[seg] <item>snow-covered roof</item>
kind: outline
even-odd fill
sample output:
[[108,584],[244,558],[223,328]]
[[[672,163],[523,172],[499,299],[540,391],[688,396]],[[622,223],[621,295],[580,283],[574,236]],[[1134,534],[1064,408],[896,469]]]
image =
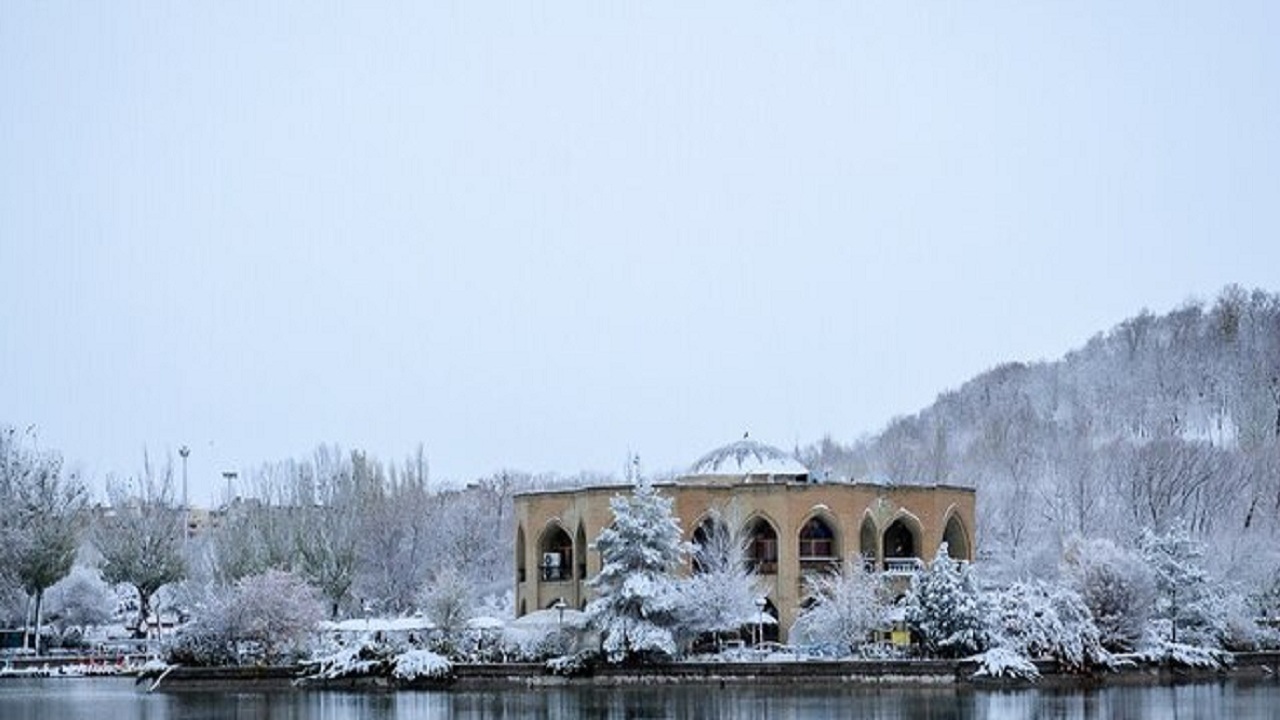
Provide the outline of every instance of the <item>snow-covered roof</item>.
[[427,630],[435,627],[433,623],[422,617],[397,617],[395,618],[353,618],[337,622],[329,621],[322,621],[318,626],[323,630],[343,632],[389,632]]
[[750,475],[773,476],[799,476],[809,474],[808,469],[792,456],[777,448],[748,438],[740,440],[711,451],[695,462],[689,471],[688,476],[743,476]]

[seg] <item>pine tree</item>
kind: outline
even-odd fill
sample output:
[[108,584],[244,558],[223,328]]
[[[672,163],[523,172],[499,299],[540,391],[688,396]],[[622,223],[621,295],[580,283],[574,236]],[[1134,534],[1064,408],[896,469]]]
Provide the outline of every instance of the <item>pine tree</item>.
[[906,621],[930,654],[946,657],[959,657],[979,652],[986,647],[988,634],[986,624],[989,613],[984,599],[974,584],[967,568],[962,567],[951,559],[947,550],[947,544],[943,542],[929,567],[915,578],[906,599]]
[[671,499],[661,496],[648,481],[638,477],[632,496],[614,496],[611,502],[615,523],[602,531],[594,545],[601,555],[602,569],[590,584],[597,597],[586,607],[591,622],[602,634],[604,651],[611,662],[618,662],[631,658],[640,659],[675,656],[676,652],[675,631],[678,624],[679,595],[673,571],[680,563],[686,551],[678,522],[673,516]]
[[1211,585],[1202,564],[1204,547],[1190,537],[1185,527],[1178,525],[1162,535],[1145,528],[1139,540],[1139,549],[1155,577],[1156,593],[1152,625],[1162,639],[1196,645],[1218,646],[1226,630],[1223,594]]

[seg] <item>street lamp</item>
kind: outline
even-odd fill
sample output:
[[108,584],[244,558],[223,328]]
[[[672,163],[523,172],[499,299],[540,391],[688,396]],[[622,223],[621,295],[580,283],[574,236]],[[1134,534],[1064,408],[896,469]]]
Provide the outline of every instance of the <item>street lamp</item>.
[[562,634],[563,628],[563,620],[564,612],[567,606],[562,597],[560,598],[550,607],[558,611],[558,632]]
[[178,453],[182,461],[182,482],[183,536],[184,544],[190,533],[190,508],[188,494],[188,474],[187,461],[190,454],[190,448],[184,444],[179,448]]
[[757,608],[757,615],[756,619],[757,629],[757,646],[763,642],[763,616],[767,601],[764,596],[758,596],[755,600],[755,604]]
[[238,472],[234,471],[225,471],[221,473],[226,482],[226,490],[227,496],[225,501],[228,507],[229,507],[234,499],[232,484],[234,480],[238,477]]

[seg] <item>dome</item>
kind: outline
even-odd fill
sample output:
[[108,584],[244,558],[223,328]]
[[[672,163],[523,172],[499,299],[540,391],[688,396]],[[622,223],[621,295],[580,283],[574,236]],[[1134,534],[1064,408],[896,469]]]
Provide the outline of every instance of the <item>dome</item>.
[[793,457],[778,448],[753,440],[745,438],[709,452],[694,463],[688,472],[688,477],[727,476],[775,476],[801,478],[808,475],[808,469]]

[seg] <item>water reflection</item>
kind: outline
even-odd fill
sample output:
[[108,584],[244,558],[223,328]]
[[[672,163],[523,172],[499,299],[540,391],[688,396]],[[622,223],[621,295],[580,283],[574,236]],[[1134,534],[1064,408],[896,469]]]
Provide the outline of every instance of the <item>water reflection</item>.
[[858,686],[656,686],[617,688],[564,687],[529,690],[515,688],[491,692],[408,692],[386,693],[304,692],[191,692],[143,694],[127,679],[0,680],[0,718],[7,720],[194,720],[230,718],[236,720],[344,720],[372,717],[381,720],[491,718],[532,719],[574,717],[628,720],[647,718],[699,718],[796,719],[843,717],[891,720],[910,718],[945,720],[1028,718],[1099,720],[1142,718],[1280,718],[1280,684],[1205,683],[1167,687],[1115,687],[1084,691],[1043,689],[995,691],[942,688],[893,689]]

